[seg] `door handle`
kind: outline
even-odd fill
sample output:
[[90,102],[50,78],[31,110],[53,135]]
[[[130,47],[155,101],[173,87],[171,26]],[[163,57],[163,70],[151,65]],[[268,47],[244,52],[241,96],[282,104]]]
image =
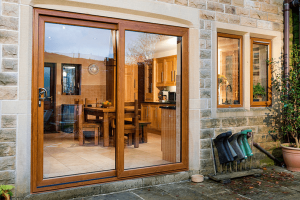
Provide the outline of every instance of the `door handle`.
[[[39,107],[41,107],[41,101],[45,100],[47,97],[47,90],[44,88],[39,88]],[[43,94],[43,98],[42,96]]]

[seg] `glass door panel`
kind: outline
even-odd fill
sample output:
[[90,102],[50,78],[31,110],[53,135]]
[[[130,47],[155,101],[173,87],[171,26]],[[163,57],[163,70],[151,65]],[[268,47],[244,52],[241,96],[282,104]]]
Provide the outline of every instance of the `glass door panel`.
[[125,103],[124,136],[124,170],[177,163],[182,162],[181,153],[181,51],[181,37],[170,36],[130,31],[125,31]]
[[[40,90],[44,95],[44,111],[43,178],[49,178],[88,173],[106,171],[115,169],[115,134],[114,130],[110,125],[115,116],[116,46],[116,34],[114,30],[87,27],[52,23],[45,23],[44,58],[44,89]],[[46,89],[47,95],[44,94]]]

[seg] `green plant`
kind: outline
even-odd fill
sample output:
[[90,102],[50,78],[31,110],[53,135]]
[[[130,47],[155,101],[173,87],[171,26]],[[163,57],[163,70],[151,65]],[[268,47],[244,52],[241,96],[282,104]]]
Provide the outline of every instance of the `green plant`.
[[0,185],[0,196],[2,196],[6,198],[4,199],[9,199],[7,198],[13,196],[13,194],[11,190],[15,187],[14,186],[8,185]]
[[272,83],[278,93],[278,102],[280,105],[280,111],[281,109],[280,118],[278,114],[277,116],[281,120],[277,120],[277,124],[276,124],[272,131],[274,132],[274,129],[277,129],[284,136],[290,137],[294,139],[297,148],[300,148],[300,57],[299,50],[295,45],[291,54],[291,64],[288,77],[281,73],[277,75],[273,78]]
[[259,95],[265,96],[266,94],[265,90],[260,83],[255,84],[257,85],[253,85],[253,96],[255,99],[258,98]]

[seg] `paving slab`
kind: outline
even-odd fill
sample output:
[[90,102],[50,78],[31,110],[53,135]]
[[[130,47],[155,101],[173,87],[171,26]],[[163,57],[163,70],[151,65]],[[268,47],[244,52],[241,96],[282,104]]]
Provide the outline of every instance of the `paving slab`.
[[155,200],[159,199],[168,200],[173,200],[177,198],[170,195],[170,194],[165,191],[160,189],[157,187],[151,187],[147,188],[143,188],[130,191],[145,200]]
[[201,199],[206,200],[210,200],[212,199],[205,195],[204,195],[201,190],[199,191],[193,190],[187,187],[185,186],[187,185],[177,184],[166,184],[168,185],[163,185],[157,186],[158,188],[167,192],[178,199],[185,200]]
[[143,199],[139,197],[131,192],[121,192],[119,193],[107,194],[94,196],[90,197],[77,198],[73,200],[139,200]]
[[179,187],[183,187],[191,189],[206,196],[208,196],[214,194],[222,193],[223,192],[227,190],[225,189],[223,185],[209,179],[202,183],[194,183],[189,181],[187,182],[176,183],[176,186]]

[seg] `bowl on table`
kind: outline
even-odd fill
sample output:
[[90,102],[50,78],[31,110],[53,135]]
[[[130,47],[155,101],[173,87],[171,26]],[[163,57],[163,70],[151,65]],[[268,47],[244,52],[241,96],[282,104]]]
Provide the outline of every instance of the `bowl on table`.
[[102,105],[103,108],[107,108],[111,106],[111,102],[105,101],[107,102],[103,102]]

